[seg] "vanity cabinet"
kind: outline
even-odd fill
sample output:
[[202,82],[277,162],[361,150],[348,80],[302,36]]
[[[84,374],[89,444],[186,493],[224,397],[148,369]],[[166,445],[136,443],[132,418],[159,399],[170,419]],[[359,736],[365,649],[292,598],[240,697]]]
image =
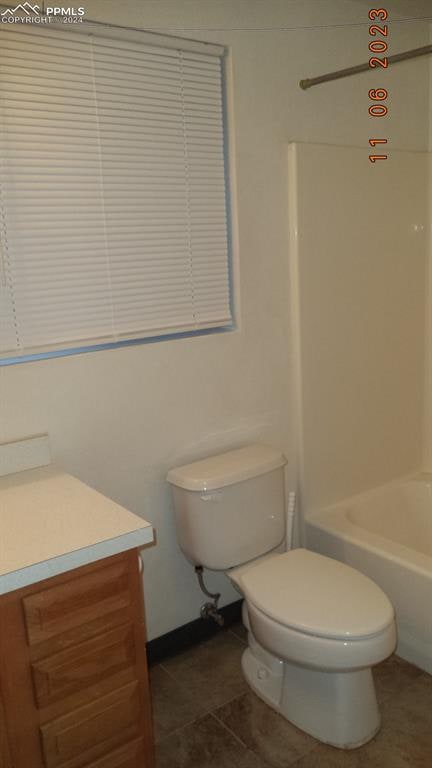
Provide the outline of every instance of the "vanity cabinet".
[[131,550],[0,596],[0,768],[154,768],[151,708],[146,660],[144,610],[138,550]]

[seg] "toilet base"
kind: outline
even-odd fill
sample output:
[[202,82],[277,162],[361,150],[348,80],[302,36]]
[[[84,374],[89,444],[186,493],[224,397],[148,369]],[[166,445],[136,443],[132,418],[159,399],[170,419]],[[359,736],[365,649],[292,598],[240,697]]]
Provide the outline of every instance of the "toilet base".
[[367,668],[350,672],[327,672],[304,667],[277,659],[263,649],[249,632],[250,647],[245,650],[242,659],[242,667],[247,682],[258,696],[279,713],[297,727],[323,742],[342,749],[351,749],[361,746],[373,738],[380,728],[380,718],[371,669]]

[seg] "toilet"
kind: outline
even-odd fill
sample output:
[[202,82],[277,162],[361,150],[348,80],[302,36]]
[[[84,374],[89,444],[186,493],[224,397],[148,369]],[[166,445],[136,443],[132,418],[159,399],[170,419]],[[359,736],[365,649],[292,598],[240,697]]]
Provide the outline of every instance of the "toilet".
[[371,668],[389,656],[396,648],[396,627],[393,607],[385,594],[372,580],[343,563],[302,548],[283,551],[285,528],[284,455],[265,445],[254,444],[170,470],[166,479],[172,485],[178,542],[182,551],[193,565],[224,572],[243,597],[243,622],[248,632],[248,646],[242,657],[243,672],[248,683],[257,695],[293,724],[323,742],[345,749],[355,748],[369,741],[379,730],[380,720]]

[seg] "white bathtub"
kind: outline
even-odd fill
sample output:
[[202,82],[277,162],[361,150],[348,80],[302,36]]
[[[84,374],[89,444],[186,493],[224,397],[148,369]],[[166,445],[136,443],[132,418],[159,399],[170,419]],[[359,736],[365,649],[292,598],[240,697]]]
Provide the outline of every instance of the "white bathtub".
[[306,540],[308,548],[335,558],[356,568],[372,578],[387,594],[395,606],[398,629],[398,654],[432,674],[432,474],[421,474],[389,484],[336,504],[310,516],[306,521]]

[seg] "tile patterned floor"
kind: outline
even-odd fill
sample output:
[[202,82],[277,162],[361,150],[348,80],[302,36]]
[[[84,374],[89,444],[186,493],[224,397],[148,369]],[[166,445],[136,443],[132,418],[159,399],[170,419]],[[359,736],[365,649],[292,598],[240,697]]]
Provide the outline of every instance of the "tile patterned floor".
[[382,712],[383,727],[375,739],[360,749],[346,752],[323,745],[294,727],[258,699],[248,688],[242,677],[240,662],[246,639],[243,627],[235,626],[206,642],[151,669],[151,679],[157,748],[157,768],[319,768],[432,768],[432,677],[395,656],[375,668],[376,689]]

